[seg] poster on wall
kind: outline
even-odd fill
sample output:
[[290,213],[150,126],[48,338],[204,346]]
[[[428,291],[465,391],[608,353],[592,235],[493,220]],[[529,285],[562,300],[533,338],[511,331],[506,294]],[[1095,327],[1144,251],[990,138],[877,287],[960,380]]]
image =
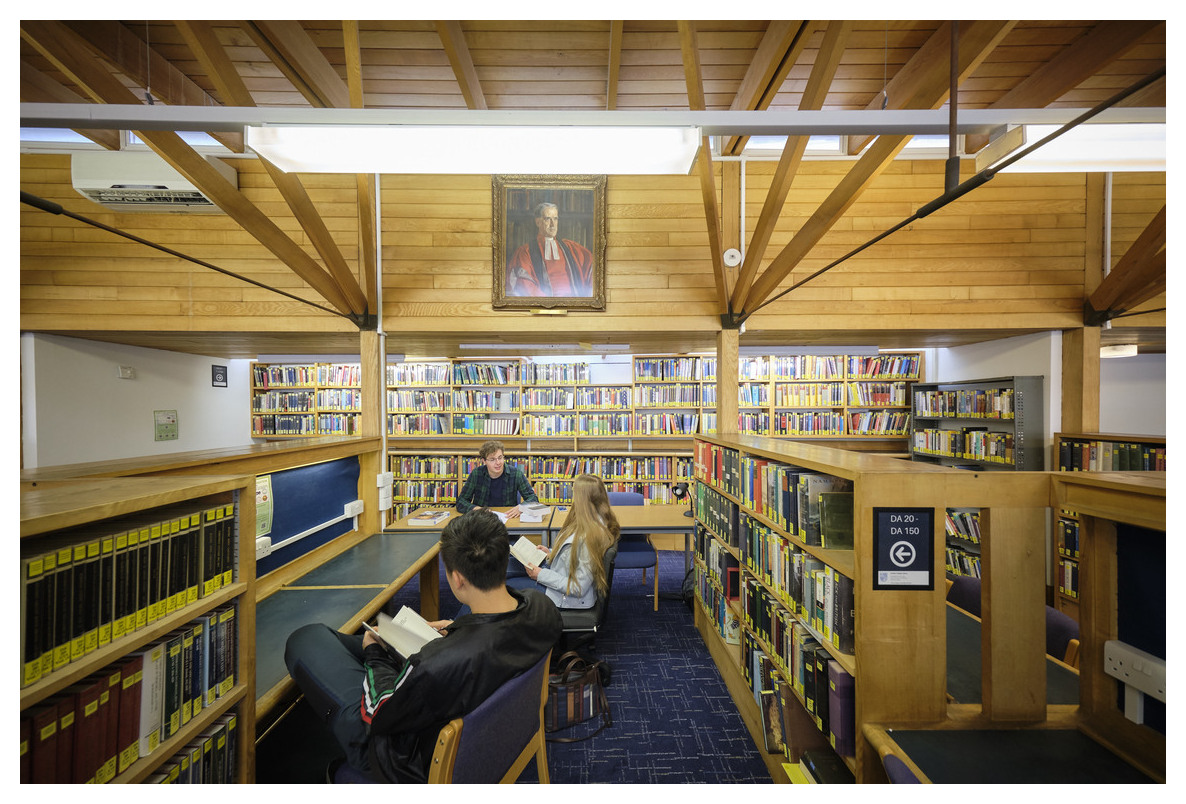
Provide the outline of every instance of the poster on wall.
[[256,514],[257,538],[268,535],[272,529],[273,502],[271,480],[271,475],[257,476],[256,495]]

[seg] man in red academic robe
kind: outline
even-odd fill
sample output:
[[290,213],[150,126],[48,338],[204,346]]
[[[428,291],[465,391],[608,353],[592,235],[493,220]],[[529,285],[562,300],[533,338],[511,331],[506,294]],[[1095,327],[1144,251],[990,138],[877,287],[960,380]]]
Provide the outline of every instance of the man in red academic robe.
[[544,297],[583,297],[592,295],[593,255],[586,247],[574,241],[557,237],[559,214],[556,204],[545,202],[536,206],[534,219],[539,233],[535,239],[519,247],[511,257],[508,266],[508,296],[517,297],[529,296]]

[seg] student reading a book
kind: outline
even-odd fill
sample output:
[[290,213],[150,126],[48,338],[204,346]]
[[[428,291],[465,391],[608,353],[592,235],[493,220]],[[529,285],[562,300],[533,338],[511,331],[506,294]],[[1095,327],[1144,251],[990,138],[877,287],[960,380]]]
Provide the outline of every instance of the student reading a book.
[[603,481],[595,475],[581,474],[573,482],[573,502],[558,536],[558,542],[553,552],[539,546],[539,555],[547,560],[547,566],[527,565],[527,577],[507,579],[507,585],[516,588],[536,588],[543,591],[559,608],[590,608],[595,604],[598,593],[604,594],[608,588],[607,569],[604,564],[604,552],[618,539],[620,527],[610,505]]
[[478,452],[483,464],[471,471],[457,497],[456,508],[463,513],[479,508],[512,506],[506,515],[509,520],[520,515],[519,502],[539,502],[525,474],[517,465],[506,465],[503,445],[500,441],[492,440],[484,443]]
[[509,548],[506,527],[491,511],[474,511],[450,521],[442,531],[440,551],[450,589],[472,612],[453,621],[429,623],[444,633],[443,638],[430,640],[410,657],[393,656],[380,640],[369,631],[360,636],[342,634],[320,623],[307,625],[294,632],[286,642],[285,661],[291,675],[319,717],[327,724],[344,752],[346,762],[380,782],[424,782],[439,729],[450,720],[473,710],[503,683],[538,662],[558,641],[562,627],[560,616],[544,595],[531,590],[509,590],[504,583]]

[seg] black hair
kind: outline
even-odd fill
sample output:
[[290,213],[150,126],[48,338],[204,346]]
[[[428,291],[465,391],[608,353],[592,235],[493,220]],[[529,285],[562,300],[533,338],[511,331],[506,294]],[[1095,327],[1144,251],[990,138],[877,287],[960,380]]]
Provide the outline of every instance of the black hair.
[[505,583],[509,553],[509,537],[507,529],[495,513],[487,509],[471,511],[448,522],[442,532],[440,554],[448,572],[457,571],[472,585],[481,591],[492,591]]

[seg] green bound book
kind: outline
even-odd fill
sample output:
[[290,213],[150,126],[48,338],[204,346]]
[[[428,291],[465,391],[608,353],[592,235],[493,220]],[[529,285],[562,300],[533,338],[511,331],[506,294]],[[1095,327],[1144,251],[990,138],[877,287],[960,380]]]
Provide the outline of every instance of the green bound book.
[[853,513],[854,495],[852,491],[826,491],[820,493],[820,527],[822,546],[831,549],[854,549],[854,517]]

